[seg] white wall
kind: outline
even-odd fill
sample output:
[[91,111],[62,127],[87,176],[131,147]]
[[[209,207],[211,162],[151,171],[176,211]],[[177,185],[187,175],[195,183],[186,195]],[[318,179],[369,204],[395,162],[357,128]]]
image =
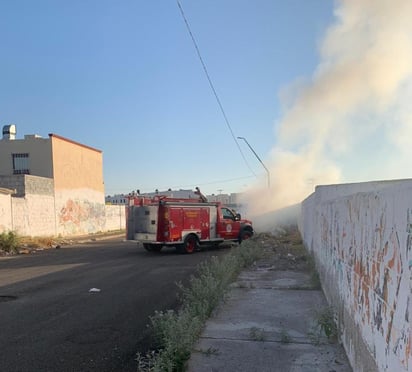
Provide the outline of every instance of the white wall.
[[54,208],[54,197],[47,195],[27,195],[24,197],[12,197],[12,207],[13,231],[17,232],[19,235],[28,236],[54,236],[56,231]]
[[23,236],[55,236],[59,235],[66,236],[72,236],[119,230],[125,230],[125,205],[102,205],[96,202],[94,203],[84,199],[68,198],[64,204],[60,206],[56,205],[54,197],[49,195],[27,195],[24,197],[11,197],[11,195],[0,193],[0,233],[10,231],[14,231]]
[[355,371],[405,371],[412,370],[412,356],[411,352],[412,338],[410,325],[412,262],[412,180],[326,186],[317,187],[315,192],[302,203],[302,212],[299,227],[306,245],[314,255],[324,291],[329,303],[335,307],[342,331],[342,339],[350,360]]
[[105,205],[105,231],[124,230],[125,228],[126,221],[125,217],[126,209],[125,205]]
[[8,193],[4,193],[0,192],[0,234],[4,232],[6,232],[13,229],[12,221],[11,202],[11,195]]

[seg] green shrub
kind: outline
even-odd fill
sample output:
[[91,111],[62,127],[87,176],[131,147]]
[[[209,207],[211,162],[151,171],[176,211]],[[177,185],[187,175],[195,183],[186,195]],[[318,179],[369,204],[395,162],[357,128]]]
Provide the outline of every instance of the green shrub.
[[[242,268],[249,266],[262,256],[264,250],[251,239],[243,242],[223,258],[213,257],[209,260],[199,265],[196,276],[191,277],[189,285],[186,289],[180,284],[182,304],[180,311],[157,312],[150,319],[154,335],[158,344],[159,352],[154,356],[154,360],[150,367],[142,370],[149,371],[162,371],[177,372],[184,371],[186,361],[190,358],[192,348],[199,336],[206,321],[227,292],[229,286],[238,276]],[[140,365],[140,354],[137,359]]]
[[7,232],[4,232],[0,234],[0,250],[2,250],[9,253],[16,253],[18,249],[19,245],[19,238],[15,232],[11,231]]

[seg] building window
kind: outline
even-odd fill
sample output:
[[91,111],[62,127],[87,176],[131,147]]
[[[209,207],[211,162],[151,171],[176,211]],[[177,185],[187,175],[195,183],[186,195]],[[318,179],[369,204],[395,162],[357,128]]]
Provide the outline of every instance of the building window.
[[29,167],[29,154],[27,153],[19,153],[15,154],[12,154],[13,164],[13,174],[30,174]]

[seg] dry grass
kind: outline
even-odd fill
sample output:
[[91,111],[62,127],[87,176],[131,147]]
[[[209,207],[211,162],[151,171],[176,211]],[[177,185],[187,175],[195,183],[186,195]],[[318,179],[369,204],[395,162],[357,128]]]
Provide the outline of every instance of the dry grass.
[[51,248],[54,244],[55,246],[56,242],[55,238],[51,237],[21,237],[20,240],[20,245],[24,247],[33,248]]
[[[21,236],[14,232],[11,232],[0,234],[0,255],[24,253],[27,254],[31,253],[36,250],[50,249],[59,248],[63,246],[72,245],[80,242],[98,240],[99,238],[112,236],[125,233],[124,229],[115,231],[103,232],[78,236],[63,237],[59,236]],[[12,245],[12,248],[8,247]]]

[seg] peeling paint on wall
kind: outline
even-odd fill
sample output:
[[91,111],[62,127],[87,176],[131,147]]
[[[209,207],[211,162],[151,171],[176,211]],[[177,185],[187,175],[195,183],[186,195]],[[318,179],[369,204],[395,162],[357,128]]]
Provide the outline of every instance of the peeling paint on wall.
[[[338,187],[336,191],[336,197],[317,204],[315,200],[322,200],[321,196],[315,194],[302,204],[302,218],[301,231],[306,245],[312,249],[315,255],[325,292],[328,298],[335,302],[336,308],[343,307],[359,328],[363,340],[381,371],[407,371],[412,368],[411,344],[412,340],[409,311],[411,298],[412,194],[411,181],[405,181],[407,185],[397,185],[391,188],[369,192],[356,193],[356,184],[353,185],[353,195],[340,197]],[[356,353],[356,345],[346,345],[349,354]],[[349,355],[354,362],[358,357]]]

